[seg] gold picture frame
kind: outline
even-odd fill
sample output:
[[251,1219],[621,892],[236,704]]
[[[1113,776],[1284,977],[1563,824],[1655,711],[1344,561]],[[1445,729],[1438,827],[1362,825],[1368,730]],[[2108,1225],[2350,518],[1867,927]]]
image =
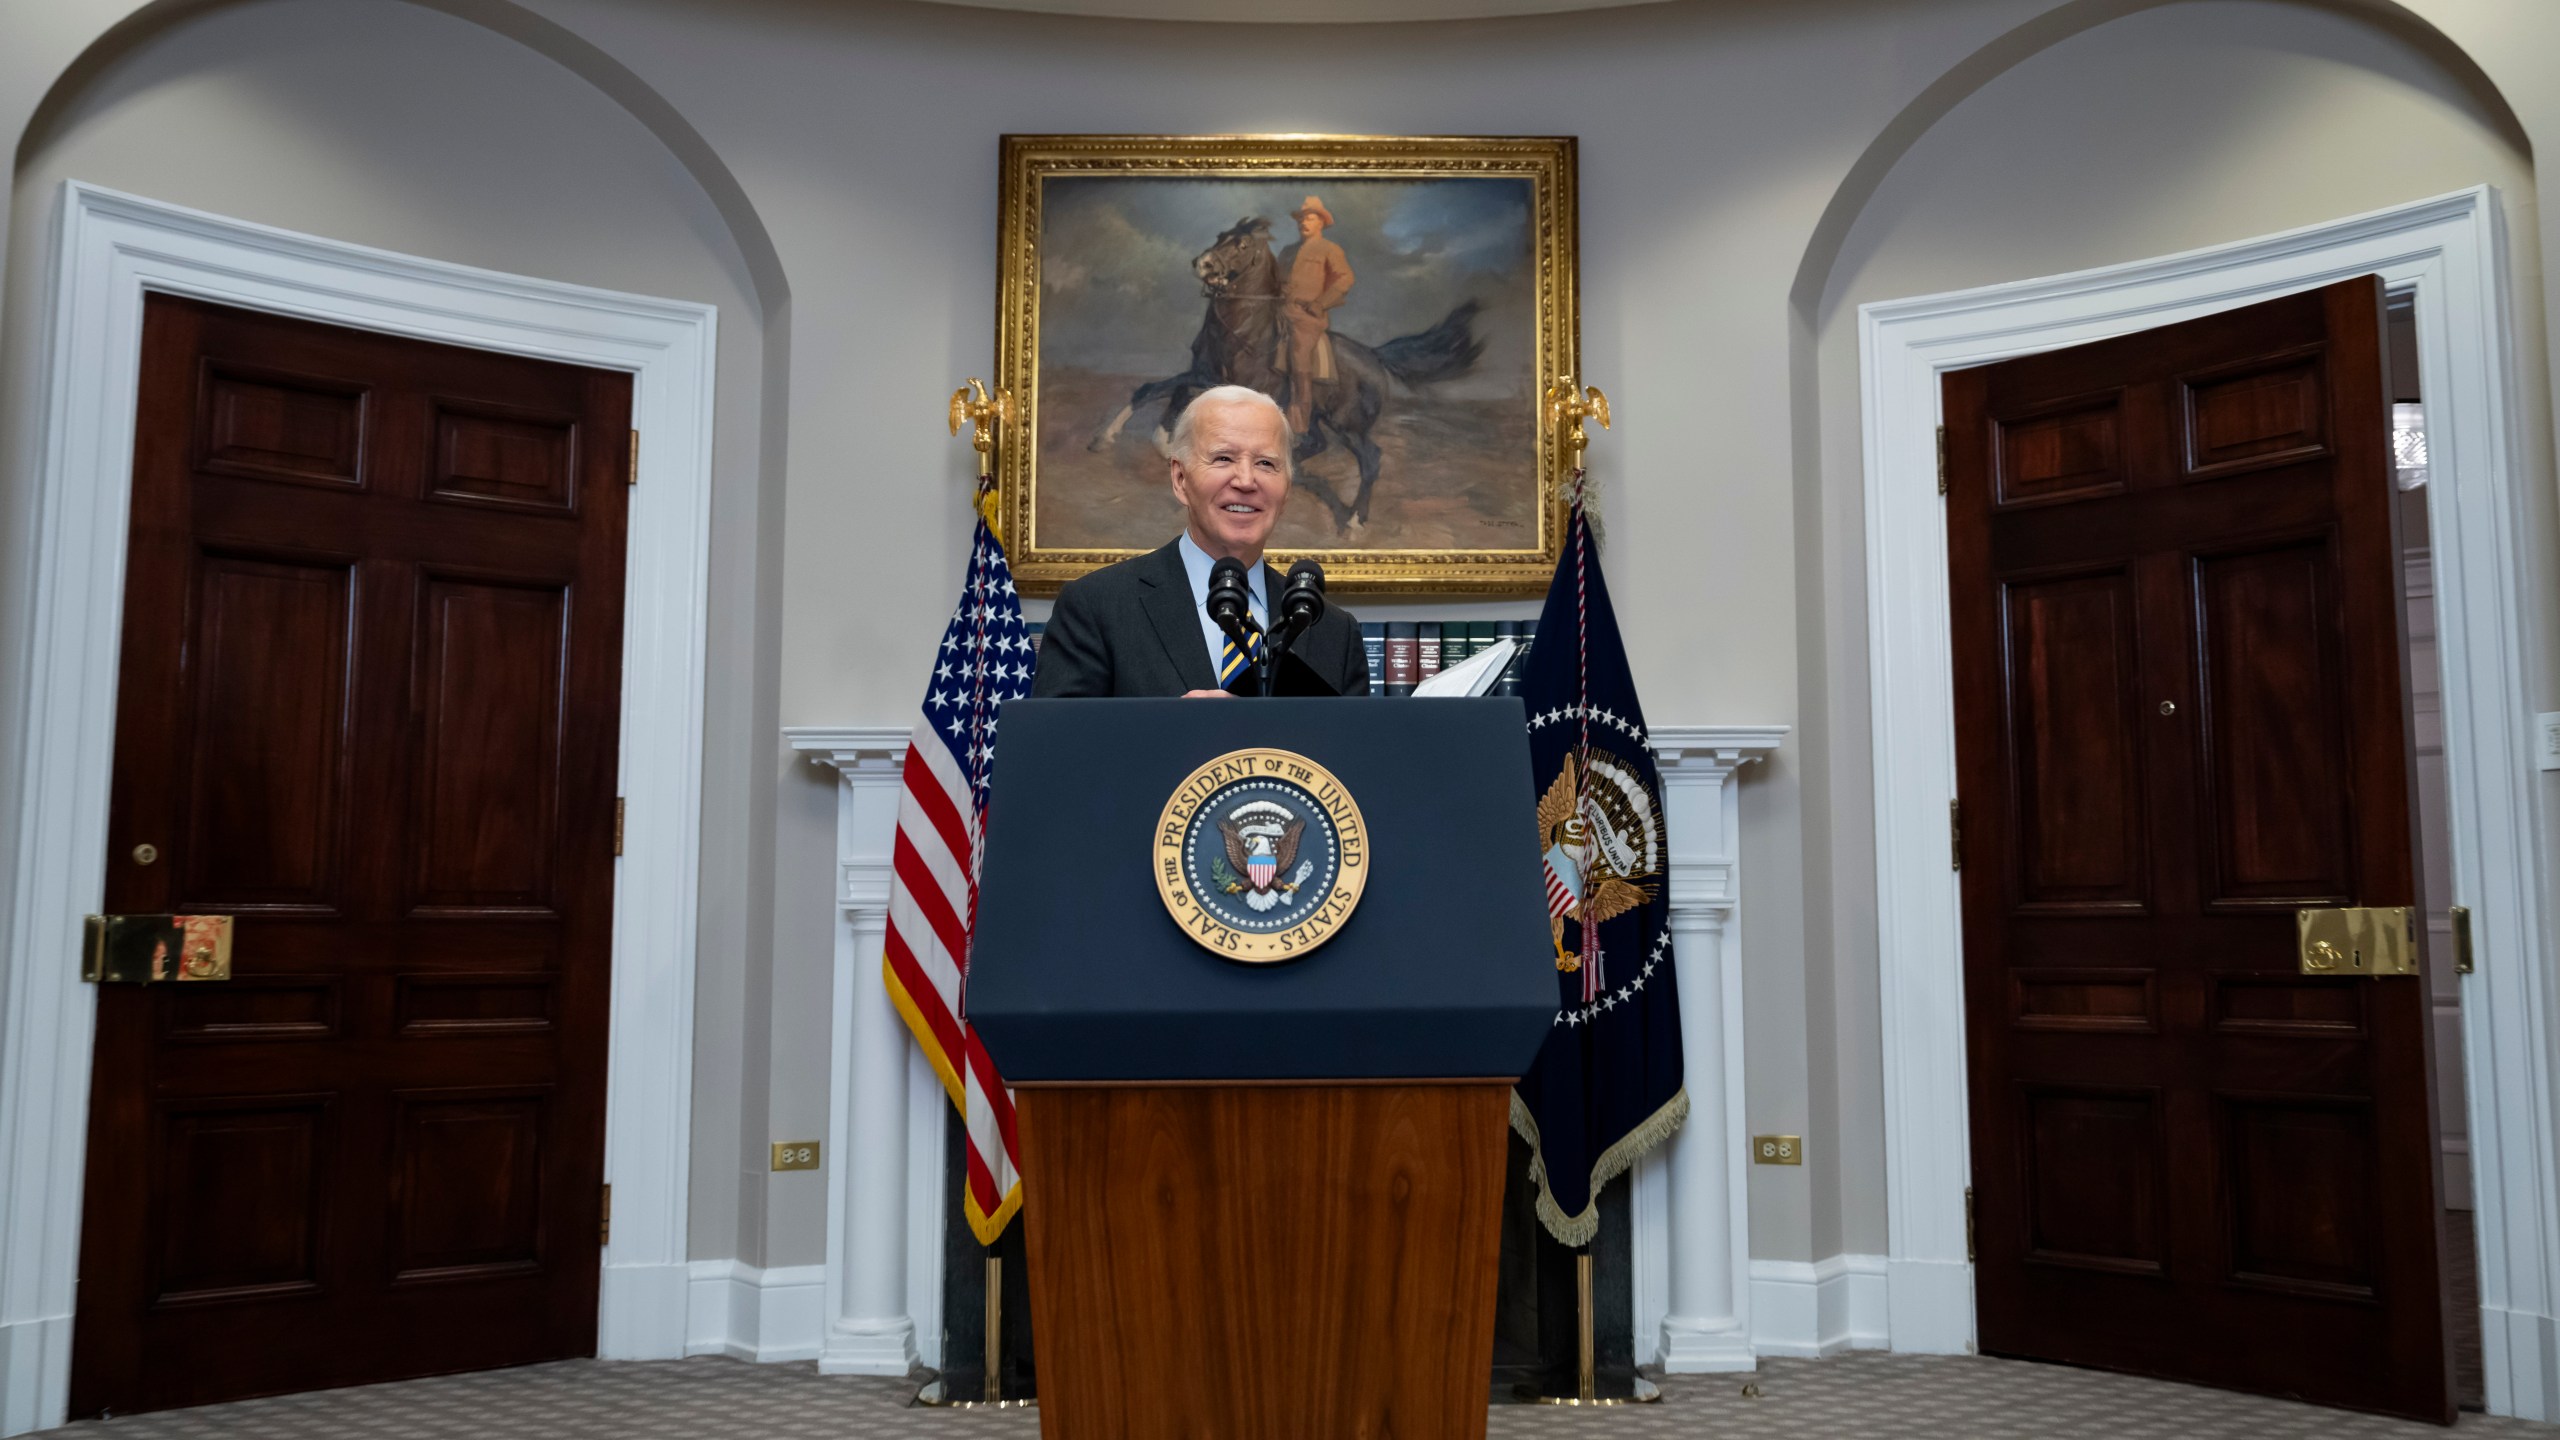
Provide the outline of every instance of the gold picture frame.
[[[1181,527],[1156,443],[1163,418],[1212,376],[1288,395],[1290,355],[1314,355],[1307,420],[1322,449],[1306,458],[1270,555],[1279,565],[1314,557],[1336,588],[1369,592],[1516,595],[1543,593],[1560,553],[1565,520],[1557,425],[1541,398],[1578,374],[1576,143],[1571,137],[1477,137],[1010,135],[1002,137],[997,373],[1018,408],[998,460],[999,506],[1013,574],[1026,593],[1050,594],[1070,578],[1161,545]],[[1349,286],[1320,341],[1278,326],[1292,245],[1320,213],[1317,233],[1342,243]]]

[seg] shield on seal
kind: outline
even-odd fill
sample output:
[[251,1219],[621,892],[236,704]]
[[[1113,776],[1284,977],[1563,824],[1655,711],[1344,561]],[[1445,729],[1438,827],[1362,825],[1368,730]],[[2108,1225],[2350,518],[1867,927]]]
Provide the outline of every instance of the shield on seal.
[[1268,850],[1248,856],[1247,877],[1257,891],[1269,889],[1277,873],[1276,855]]

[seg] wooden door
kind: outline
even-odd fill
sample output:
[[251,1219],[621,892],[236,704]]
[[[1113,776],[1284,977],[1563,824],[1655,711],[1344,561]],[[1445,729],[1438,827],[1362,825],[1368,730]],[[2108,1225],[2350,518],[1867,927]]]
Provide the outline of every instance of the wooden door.
[[628,376],[399,339],[156,296],[146,306],[105,894],[108,912],[232,914],[237,922],[232,981],[99,988],[71,1413],[116,1413],[593,1353],[596,1324],[630,392]]
[[2438,1199],[2429,1095],[2427,996],[2419,979],[2320,979],[2299,973],[2296,908],[2417,904],[2410,746],[2378,279],[2368,277],[2176,326],[1948,375],[1944,385],[1979,1341],[1984,1352],[2095,1365],[2450,1422],[2449,1357],[2438,1277]]

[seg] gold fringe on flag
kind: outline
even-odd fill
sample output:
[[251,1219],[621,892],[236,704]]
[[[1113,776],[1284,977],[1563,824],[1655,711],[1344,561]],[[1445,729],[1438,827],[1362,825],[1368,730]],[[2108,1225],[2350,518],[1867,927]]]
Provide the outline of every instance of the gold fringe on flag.
[[1600,1196],[1607,1183],[1630,1168],[1636,1159],[1671,1136],[1686,1120],[1690,1104],[1683,1087],[1650,1116],[1601,1153],[1591,1172],[1587,1207],[1577,1215],[1567,1216],[1553,1199],[1537,1123],[1515,1088],[1510,1094],[1510,1119],[1513,1128],[1532,1149],[1528,1175],[1535,1192],[1535,1210],[1543,1226],[1563,1245],[1578,1248],[1592,1241],[1598,1229]]

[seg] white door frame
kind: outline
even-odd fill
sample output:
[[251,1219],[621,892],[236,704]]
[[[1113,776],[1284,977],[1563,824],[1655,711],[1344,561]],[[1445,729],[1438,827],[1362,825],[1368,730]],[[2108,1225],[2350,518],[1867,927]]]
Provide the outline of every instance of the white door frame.
[[10,558],[33,572],[15,665],[15,748],[0,763],[15,822],[1,827],[0,1076],[0,1435],[60,1424],[66,1412],[95,995],[73,970],[82,920],[101,900],[144,294],[163,292],[380,332],[631,372],[635,426],[647,436],[629,516],[620,778],[630,817],[615,884],[605,1172],[617,1192],[601,1287],[599,1354],[627,1358],[682,1355],[686,1328],[686,1232],[715,325],[714,308],[482,271],[283,231],[75,183],[62,187],[44,374],[35,527]]
[[1941,372],[2155,327],[2372,272],[2417,295],[2420,362],[2429,420],[2431,541],[2437,578],[2454,881],[2480,940],[2478,972],[2465,978],[2463,1007],[2489,1410],[2537,1419],[2560,1415],[2560,1184],[2555,1184],[2553,934],[2542,890],[2550,871],[2543,829],[2550,784],[2534,767],[2533,724],[2547,624],[2530,601],[2526,557],[2537,539],[2531,482],[2517,473],[2510,300],[2497,193],[2486,186],[2318,226],[2107,269],[1860,307],[1860,336],[1887,1145],[1891,1340],[1895,1350],[1953,1352],[1970,1348],[1975,1317],[1963,1202],[1970,1179],[1958,888],[1947,858],[1954,751],[1944,510],[1935,485]]

